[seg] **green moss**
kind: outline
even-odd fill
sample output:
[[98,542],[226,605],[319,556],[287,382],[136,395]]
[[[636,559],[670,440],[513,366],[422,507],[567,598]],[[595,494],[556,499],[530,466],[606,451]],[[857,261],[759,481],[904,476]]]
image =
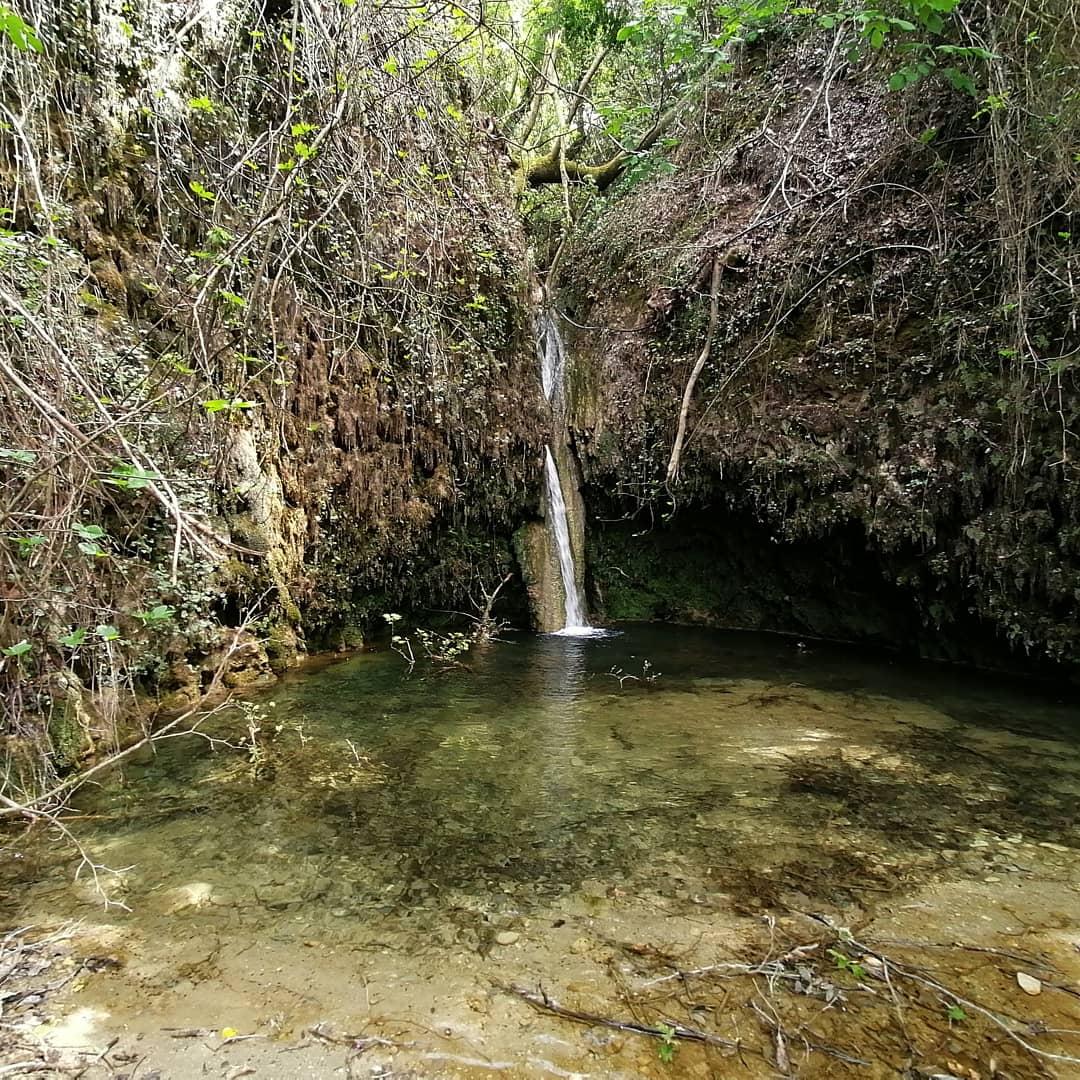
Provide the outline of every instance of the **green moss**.
[[365,639],[363,627],[353,624],[346,624],[337,629],[330,635],[329,642],[330,646],[340,651],[359,649],[363,647]]
[[293,626],[287,622],[281,620],[270,627],[265,640],[265,650],[272,671],[277,675],[295,665],[300,652],[297,636]]
[[697,537],[665,530],[639,535],[624,527],[595,528],[590,535],[589,562],[606,617],[613,620],[639,621],[659,619],[693,622],[711,622],[726,607],[733,585],[720,573],[707,545],[697,543]]
[[81,710],[76,692],[71,692],[55,703],[49,719],[47,729],[54,763],[58,770],[66,770],[75,766],[79,761],[82,751],[88,740],[87,733],[82,721]]

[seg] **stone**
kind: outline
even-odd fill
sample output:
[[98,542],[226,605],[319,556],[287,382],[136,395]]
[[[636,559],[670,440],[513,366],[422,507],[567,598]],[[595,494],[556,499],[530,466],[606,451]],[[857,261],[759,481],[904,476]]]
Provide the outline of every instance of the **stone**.
[[269,910],[278,911],[301,905],[304,901],[303,891],[300,885],[294,882],[280,884],[267,884],[256,887],[255,891],[258,901]]
[[501,946],[508,946],[514,944],[519,940],[520,936],[517,932],[511,931],[501,931],[495,935],[495,943]]

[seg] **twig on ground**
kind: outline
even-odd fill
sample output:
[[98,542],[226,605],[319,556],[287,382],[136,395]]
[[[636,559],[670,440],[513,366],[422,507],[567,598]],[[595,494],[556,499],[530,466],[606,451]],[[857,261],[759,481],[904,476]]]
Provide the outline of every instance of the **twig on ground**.
[[572,1021],[599,1026],[660,1039],[678,1039],[738,1050],[742,1047],[739,1042],[693,1028],[689,1028],[673,1022],[663,1028],[630,1021],[624,1021],[567,1008],[552,999],[542,990],[538,993],[517,986],[496,984],[500,989],[524,1000],[538,1009]]

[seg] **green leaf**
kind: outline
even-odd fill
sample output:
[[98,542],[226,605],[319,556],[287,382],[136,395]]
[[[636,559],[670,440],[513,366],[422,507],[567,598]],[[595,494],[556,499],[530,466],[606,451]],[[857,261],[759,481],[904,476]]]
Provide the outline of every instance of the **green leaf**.
[[24,465],[33,465],[36,460],[37,454],[33,451],[23,449],[9,448],[0,448],[0,462],[5,460]]
[[59,639],[59,643],[64,646],[70,648],[75,648],[81,646],[85,641],[87,634],[87,630],[81,627],[74,630],[67,635]]
[[44,50],[43,44],[32,26],[25,21],[15,12],[5,6],[0,5],[0,32],[21,52],[32,51],[41,55]]
[[105,537],[106,533],[102,526],[95,524],[86,525],[79,523],[73,526],[73,531],[85,540],[96,540]]
[[203,96],[189,99],[187,103],[189,108],[195,111],[211,114],[215,112],[215,106],[212,100],[207,97]]
[[209,201],[214,201],[217,197],[215,193],[209,190],[199,181],[191,180],[188,185],[191,191],[202,200]]
[[102,641],[107,642],[118,640],[120,636],[119,630],[114,626],[110,624],[100,624],[95,628],[95,632]]
[[942,73],[954,88],[960,91],[967,93],[973,97],[977,97],[977,90],[973,79],[967,73],[963,72],[957,68],[942,68]]
[[137,490],[147,487],[151,482],[160,479],[159,474],[146,471],[131,463],[121,462],[112,469],[109,475],[103,478],[103,483],[122,489]]
[[175,609],[171,606],[162,604],[158,605],[151,609],[134,613],[136,618],[142,621],[144,626],[148,626],[159,625],[170,620],[173,616]]
[[399,67],[399,63],[397,59],[391,56],[382,64],[382,70],[392,76],[398,75]]
[[233,234],[227,229],[221,226],[215,225],[210,228],[207,233],[206,242],[207,247],[214,251],[219,251],[228,246],[234,239]]
[[967,1019],[967,1015],[964,1009],[959,1005],[954,1003],[947,1009],[947,1016],[950,1021],[958,1022]]
[[25,655],[31,651],[33,646],[28,640],[24,639],[16,644],[3,649],[3,655],[16,658]]
[[18,547],[20,554],[27,556],[36,547],[40,546],[46,542],[46,536],[39,534],[34,534],[27,536],[11,536],[9,537]]
[[227,411],[247,410],[257,406],[258,402],[250,401],[237,397],[230,400],[222,399],[212,399],[201,403],[208,413],[213,413]]

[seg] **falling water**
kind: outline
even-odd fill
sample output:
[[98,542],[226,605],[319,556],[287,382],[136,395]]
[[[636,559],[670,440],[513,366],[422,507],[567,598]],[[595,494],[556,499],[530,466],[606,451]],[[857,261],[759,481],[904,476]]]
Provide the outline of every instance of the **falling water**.
[[[585,603],[577,577],[570,536],[568,515],[557,463],[550,446],[545,446],[545,479],[548,513],[548,525],[557,555],[565,600],[564,611],[564,628],[558,632],[567,635],[585,634],[592,631],[587,619]],[[540,317],[538,329],[538,352],[541,363],[542,388],[546,399],[551,402],[558,417],[562,415],[562,397],[565,372],[565,352],[563,343],[553,314],[545,313]]]
[[555,399],[556,389],[561,393],[565,371],[565,349],[554,316],[545,312],[539,319],[538,352],[541,363],[542,386],[545,398],[554,404],[558,404]]
[[569,533],[568,519],[557,466],[549,445],[545,450],[545,477],[551,529],[558,557],[565,598],[564,633],[590,629],[585,613],[581,591],[577,581]]

